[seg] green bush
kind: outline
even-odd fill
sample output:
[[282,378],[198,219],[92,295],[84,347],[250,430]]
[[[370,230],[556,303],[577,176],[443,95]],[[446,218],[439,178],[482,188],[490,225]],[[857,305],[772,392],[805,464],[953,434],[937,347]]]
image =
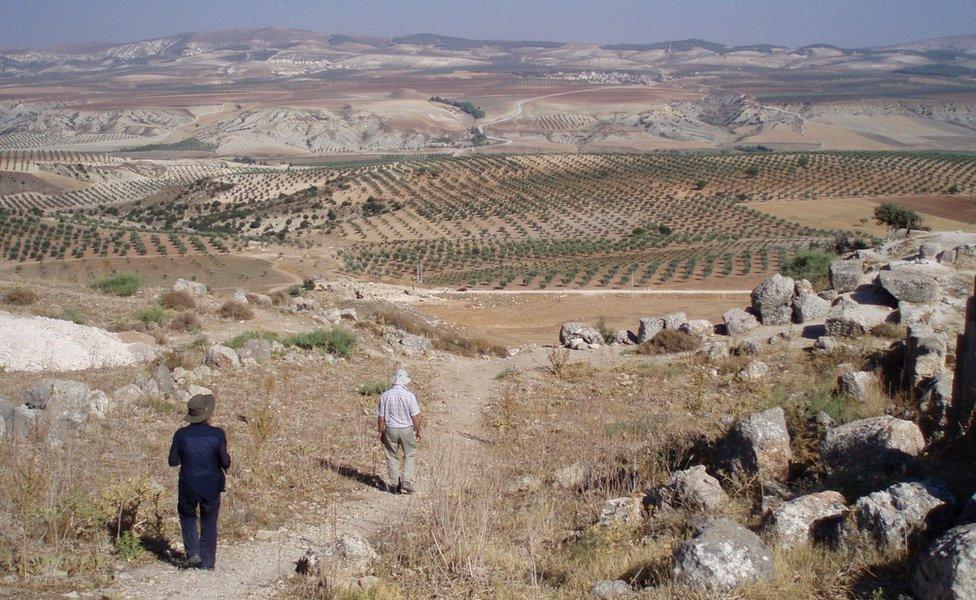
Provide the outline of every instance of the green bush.
[[350,332],[340,328],[335,328],[329,331],[320,329],[287,337],[284,341],[285,345],[296,346],[305,349],[311,349],[318,348],[323,349],[330,353],[346,358],[351,352],[356,342],[356,336]]
[[167,316],[166,311],[163,307],[157,304],[137,311],[134,315],[135,319],[147,325],[156,324],[160,324],[165,321]]
[[828,278],[828,267],[835,256],[819,250],[799,250],[794,257],[782,264],[780,270],[783,275],[796,279],[807,279],[816,286],[822,287]]
[[65,308],[59,316],[60,319],[72,322],[80,325],[85,323],[86,318],[83,312],[75,308]]
[[885,203],[875,208],[874,215],[876,221],[880,224],[886,225],[894,229],[920,229],[922,221],[921,216],[913,210],[890,203]]
[[95,289],[107,293],[125,297],[133,295],[139,289],[141,282],[139,275],[134,273],[116,273],[96,280],[90,285]]

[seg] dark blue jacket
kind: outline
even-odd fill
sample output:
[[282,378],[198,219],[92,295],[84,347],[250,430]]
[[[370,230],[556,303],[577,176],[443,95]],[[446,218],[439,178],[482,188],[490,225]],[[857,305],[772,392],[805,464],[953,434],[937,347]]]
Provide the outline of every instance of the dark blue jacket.
[[169,455],[169,466],[180,466],[179,481],[181,490],[187,487],[206,499],[216,499],[225,488],[225,470],[230,467],[231,461],[228,451],[225,432],[220,428],[204,423],[188,424],[177,430],[174,435]]

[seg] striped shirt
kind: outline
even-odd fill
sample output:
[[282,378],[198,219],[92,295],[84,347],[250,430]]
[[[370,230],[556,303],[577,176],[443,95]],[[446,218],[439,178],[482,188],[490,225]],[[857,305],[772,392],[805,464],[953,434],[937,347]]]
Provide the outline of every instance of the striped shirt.
[[420,413],[420,408],[416,396],[402,385],[395,385],[381,395],[377,406],[376,415],[384,418],[387,428],[404,428],[413,426],[412,418]]

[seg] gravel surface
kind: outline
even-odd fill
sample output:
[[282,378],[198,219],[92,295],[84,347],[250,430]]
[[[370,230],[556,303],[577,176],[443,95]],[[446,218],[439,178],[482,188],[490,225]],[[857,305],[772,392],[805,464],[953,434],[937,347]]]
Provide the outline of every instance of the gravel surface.
[[31,317],[19,316],[0,311],[0,365],[7,371],[72,371],[134,364],[148,360],[156,356],[158,350],[149,344],[139,342],[127,343],[119,335],[94,327],[74,324],[68,321],[43,317]]

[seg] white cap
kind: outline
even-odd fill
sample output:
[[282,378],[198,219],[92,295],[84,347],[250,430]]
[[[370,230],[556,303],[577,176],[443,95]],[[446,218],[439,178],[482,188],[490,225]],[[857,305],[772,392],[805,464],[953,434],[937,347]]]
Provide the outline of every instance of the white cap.
[[407,385],[411,381],[405,368],[399,367],[395,372],[392,378],[392,385]]

